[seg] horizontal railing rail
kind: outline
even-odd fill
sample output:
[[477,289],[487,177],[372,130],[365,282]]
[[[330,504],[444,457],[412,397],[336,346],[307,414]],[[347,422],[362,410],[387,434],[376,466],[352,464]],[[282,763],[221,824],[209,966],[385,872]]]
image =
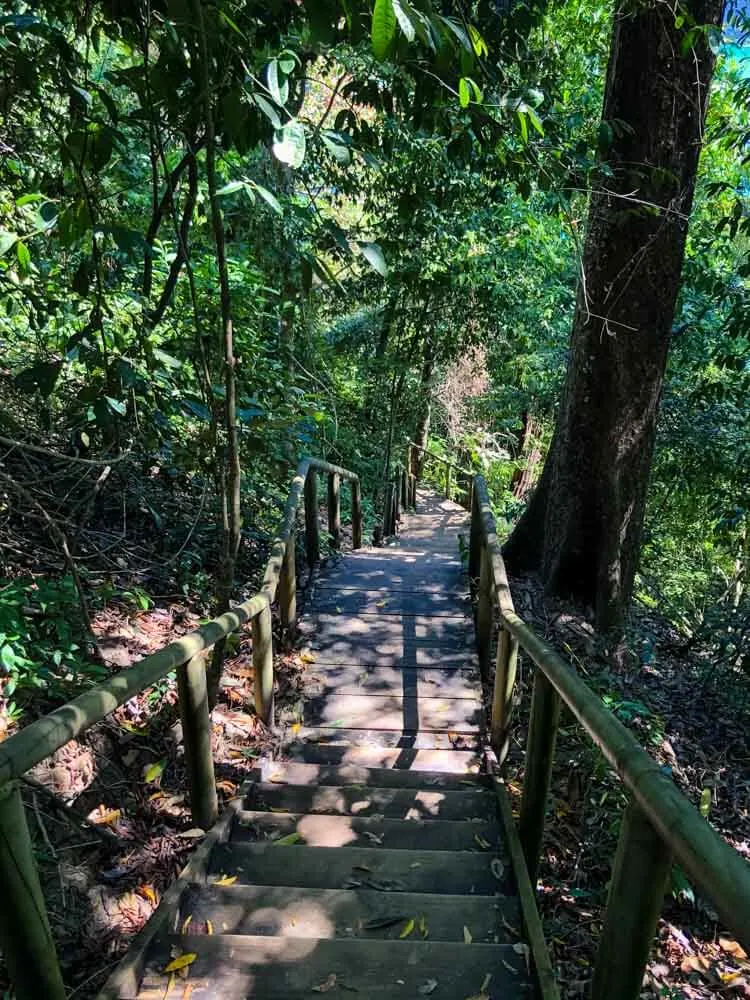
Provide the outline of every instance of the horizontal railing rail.
[[623,816],[593,978],[592,1000],[635,1000],[639,996],[672,865],[675,859],[706,898],[710,900],[727,929],[733,932],[746,950],[750,950],[750,864],[716,832],[705,818],[564,659],[516,614],[484,477],[473,476],[468,570],[476,600],[476,631],[478,655],[484,678],[488,679],[495,626],[498,622],[490,729],[491,743],[501,768],[507,756],[511,729],[511,713],[519,648],[535,665],[519,825],[519,834],[532,884],[536,884],[561,705],[565,705],[619,776],[630,796]]
[[351,486],[352,546],[362,547],[362,513],[360,481],[354,472],[308,456],[301,460],[292,479],[278,534],[273,542],[260,590],[247,600],[36,721],[0,744],[0,884],[3,888],[3,904],[0,908],[0,944],[18,1000],[64,1000],[65,994],[17,781],[30,769],[142,691],[176,670],[179,703],[192,816],[197,827],[208,829],[218,816],[204,654],[222,640],[251,621],[256,713],[267,725],[273,726],[274,663],[271,606],[277,602],[284,636],[288,643],[296,631],[296,522],[300,502],[304,498],[306,559],[311,570],[320,557],[318,474],[328,475],[327,502],[329,543],[334,549],[341,545],[340,483],[347,480]]

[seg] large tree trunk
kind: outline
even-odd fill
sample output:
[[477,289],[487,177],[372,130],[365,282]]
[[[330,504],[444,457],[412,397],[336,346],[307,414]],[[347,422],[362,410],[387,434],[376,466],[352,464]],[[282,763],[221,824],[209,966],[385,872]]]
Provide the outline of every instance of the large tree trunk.
[[[681,53],[686,27],[677,29],[671,6],[658,1],[620,3],[615,15],[601,129],[611,140],[604,160],[610,169],[592,196],[566,381],[551,448],[536,491],[504,550],[512,568],[540,570],[549,591],[594,606],[600,631],[619,626],[631,597],[640,546],[647,484],[676,297],[678,290],[714,59],[702,31],[695,31],[692,47]],[[721,24],[723,0],[691,0],[679,7],[685,23]]]

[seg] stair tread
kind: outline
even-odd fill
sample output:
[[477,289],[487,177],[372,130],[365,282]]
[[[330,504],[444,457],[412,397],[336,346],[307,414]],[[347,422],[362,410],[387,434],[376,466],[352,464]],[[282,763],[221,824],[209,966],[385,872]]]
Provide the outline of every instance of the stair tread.
[[[489,787],[487,775],[470,775],[434,770],[410,771],[384,767],[361,765],[357,763],[326,764],[306,763],[293,760],[266,760],[251,773],[254,780],[276,783],[289,783],[299,785],[324,786],[337,786],[352,785],[369,787],[428,788],[449,788],[461,790],[468,788]],[[452,750],[438,753],[454,753]]]
[[288,937],[398,939],[411,918],[425,918],[423,926],[430,940],[465,941],[463,927],[468,929],[474,941],[494,943],[517,940],[520,930],[520,907],[513,896],[498,896],[489,901],[484,897],[465,895],[442,895],[423,893],[385,893],[370,889],[326,889],[235,885],[223,887],[191,885],[181,899],[178,927],[182,928],[190,917],[185,933],[196,934],[206,933],[208,920],[214,933],[284,936]]
[[344,723],[350,728],[366,727],[371,729],[393,731],[399,728],[442,732],[448,730],[471,731],[480,729],[483,721],[483,709],[479,701],[438,696],[425,698],[414,693],[410,695],[390,694],[344,694],[332,693],[306,699],[304,707],[305,724],[329,726]]
[[209,861],[209,874],[235,876],[240,884],[283,885],[316,888],[377,888],[390,892],[432,892],[492,896],[513,891],[508,866],[502,858],[493,873],[492,863],[498,860],[495,852],[401,850],[382,847],[312,847],[296,844],[288,846],[270,843],[229,842],[215,847]]
[[310,765],[337,765],[386,768],[401,773],[420,774],[424,772],[439,772],[444,774],[465,776],[479,773],[483,765],[481,746],[463,750],[457,749],[394,747],[380,745],[342,744],[315,742],[316,730],[307,730],[311,737],[308,741],[296,740],[287,747],[287,752],[292,760]]
[[407,750],[433,749],[438,750],[472,750],[478,753],[482,751],[483,747],[479,731],[450,730],[445,732],[397,729],[391,731],[337,726],[319,726],[303,727],[296,734],[297,739],[325,745],[379,747],[397,747]]
[[445,667],[434,665],[425,667],[381,666],[354,664],[331,664],[316,670],[314,664],[306,678],[306,689],[312,697],[333,693],[338,695],[361,694],[405,695],[471,700],[477,704],[482,704],[482,684],[478,668],[459,665]]
[[322,787],[265,782],[251,785],[245,803],[249,809],[278,808],[291,812],[357,816],[378,815],[402,819],[455,819],[488,818],[496,815],[496,800],[492,791],[479,787],[461,789],[360,787],[355,785],[327,786]]
[[473,851],[497,848],[500,836],[500,828],[497,820],[446,820],[400,819],[301,813],[281,813],[249,810],[244,810],[238,813],[232,836],[233,842],[270,840],[297,835],[300,843],[309,846],[384,846],[397,849],[450,850]]
[[338,985],[365,999],[418,998],[420,989],[436,981],[435,995],[457,998],[479,993],[487,976],[491,976],[486,992],[488,1000],[532,996],[532,983],[523,958],[510,944],[461,943],[406,940],[320,939],[230,935],[179,936],[173,934],[155,942],[148,957],[140,1000],[162,1000],[169,980],[162,971],[178,948],[197,955],[190,967],[191,1000],[306,1000],[323,986],[337,987],[333,996],[344,995]]

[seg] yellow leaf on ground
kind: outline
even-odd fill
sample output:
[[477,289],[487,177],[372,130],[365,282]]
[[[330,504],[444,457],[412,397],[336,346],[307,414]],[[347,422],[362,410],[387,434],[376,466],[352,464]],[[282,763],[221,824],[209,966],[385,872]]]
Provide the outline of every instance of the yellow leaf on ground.
[[154,889],[149,885],[140,885],[137,892],[143,897],[149,901],[155,906],[157,905],[157,897]]
[[230,886],[234,884],[237,880],[238,875],[229,876],[225,874],[211,884],[221,886]]
[[307,650],[303,650],[300,654],[300,660],[305,663],[311,663],[315,662],[316,658],[311,652]]
[[463,929],[463,933],[464,943],[468,945],[473,943],[473,937],[468,927],[464,925]]
[[190,952],[179,956],[173,959],[163,970],[164,974],[175,972],[188,967],[198,958],[197,954]]
[[214,932],[213,927],[211,920],[207,919],[206,922],[206,930],[208,935],[213,935]]
[[415,920],[411,917],[406,923],[399,936],[400,939],[403,939],[411,935],[414,930],[415,926]]

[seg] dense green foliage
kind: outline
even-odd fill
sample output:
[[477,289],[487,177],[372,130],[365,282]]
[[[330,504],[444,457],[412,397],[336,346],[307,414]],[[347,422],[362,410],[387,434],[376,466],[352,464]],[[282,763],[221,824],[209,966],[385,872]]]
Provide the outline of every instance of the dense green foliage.
[[[518,513],[511,480],[527,459],[519,438],[523,414],[533,414],[538,448],[548,443],[564,371],[588,192],[607,181],[597,156],[618,124],[598,121],[611,11],[595,1],[457,6],[453,15],[426,2],[265,4],[224,0],[202,9],[202,28],[188,0],[100,2],[81,7],[57,0],[31,5],[15,0],[1,20],[0,315],[2,565],[0,636],[6,710],[17,686],[78,679],[87,626],[76,612],[69,565],[44,520],[51,516],[68,538],[93,609],[114,593],[176,589],[209,600],[226,545],[231,449],[227,380],[234,373],[241,476],[242,541],[234,580],[248,580],[273,529],[295,457],[306,450],[357,469],[365,480],[368,515],[374,518],[388,464],[401,456],[425,393],[435,398],[434,432],[447,450],[486,468],[501,515]],[[656,601],[692,637],[706,621],[723,664],[747,657],[748,319],[748,83],[727,58],[715,88],[652,484],[641,598]],[[19,618],[23,603],[55,607],[60,635]],[[223,326],[230,306],[236,364],[228,366]],[[46,539],[37,559],[20,552],[42,531]],[[216,154],[217,190],[211,191],[206,146]],[[115,522],[119,527],[99,543],[89,530]],[[211,193],[227,253],[223,264]],[[104,484],[98,479],[109,458],[117,460]],[[66,458],[27,451],[31,444]],[[219,301],[224,271],[229,299]]]

